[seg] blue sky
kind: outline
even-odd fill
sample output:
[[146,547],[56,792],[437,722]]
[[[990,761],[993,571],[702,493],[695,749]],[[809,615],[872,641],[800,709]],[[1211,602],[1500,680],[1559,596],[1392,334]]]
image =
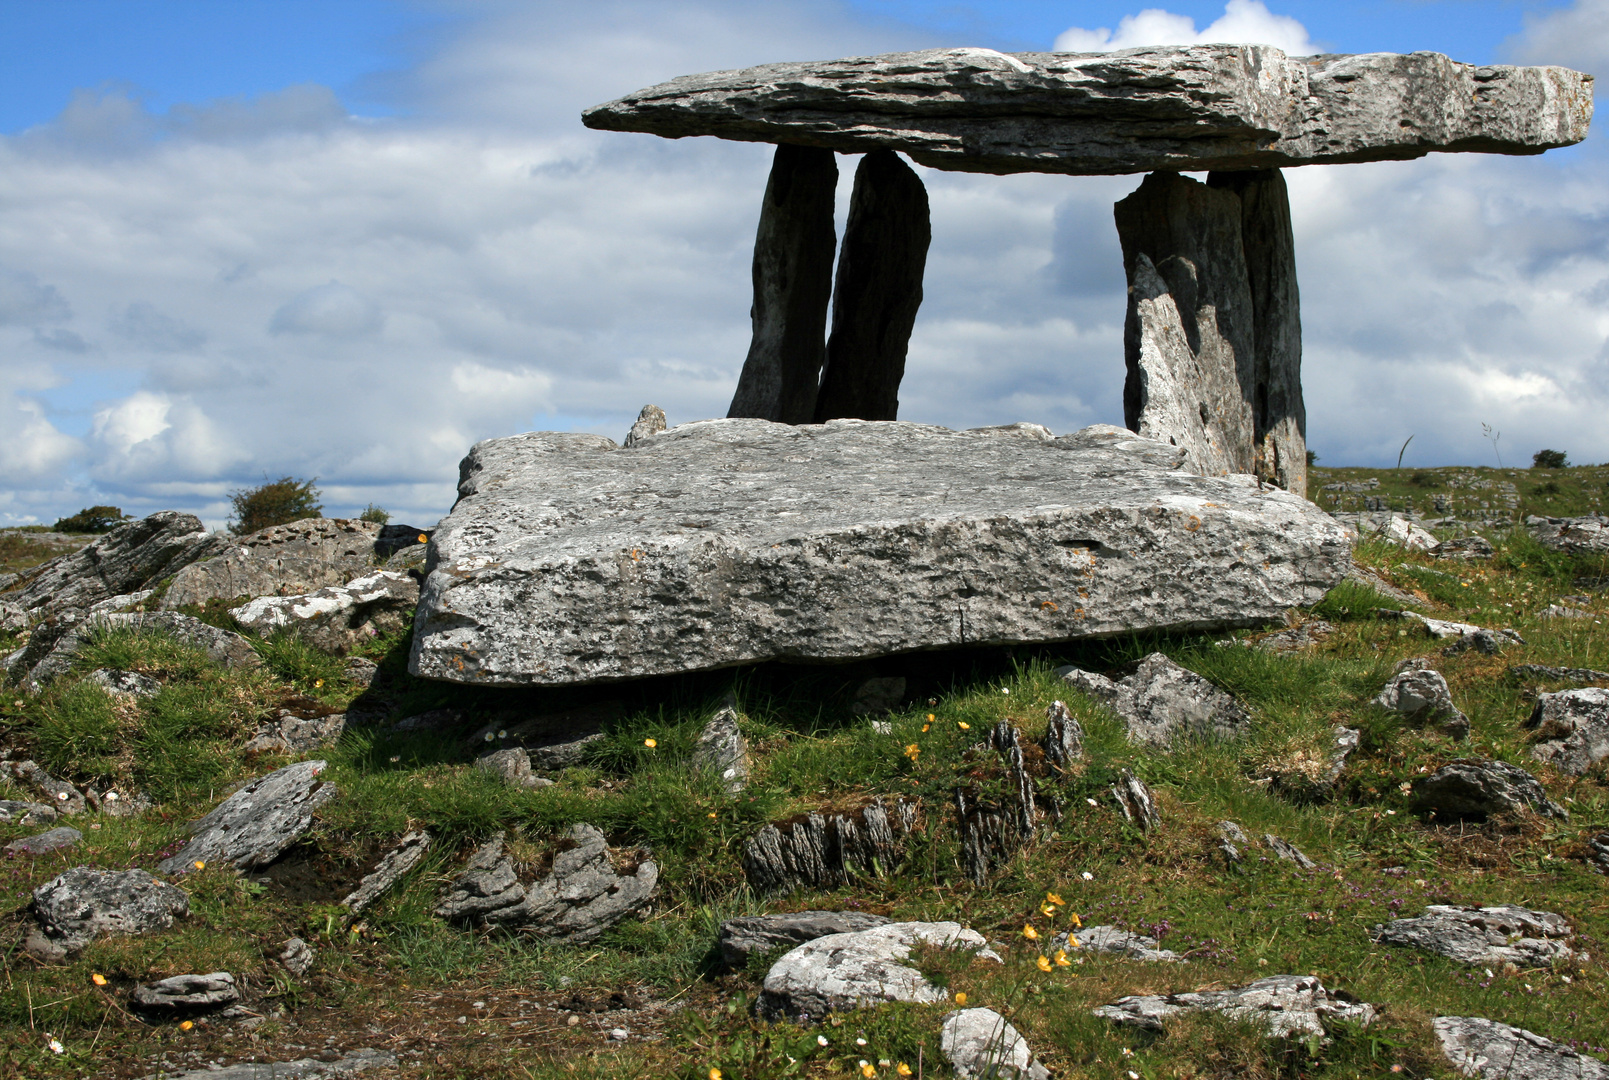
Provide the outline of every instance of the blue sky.
[[[762,146],[585,131],[579,109],[680,73],[771,61],[962,44],[1040,51],[1070,39],[1133,42],[1142,2],[917,3],[912,0],[608,0],[579,4],[365,0],[0,0],[0,429],[0,524],[50,520],[97,501],[140,512],[179,506],[221,523],[230,490],[283,473],[319,477],[330,514],[376,502],[426,524],[450,506],[458,459],[476,439],[546,426],[621,434],[644,401],[665,405],[674,423],[724,413],[747,344],[748,255],[769,156]],[[1487,460],[1481,422],[1502,429],[1505,458],[1560,444],[1578,461],[1609,460],[1609,186],[1596,134],[1582,147],[1525,160],[1445,154],[1417,162],[1290,171],[1302,287],[1310,440],[1327,463],[1388,464],[1409,433],[1420,465]],[[934,245],[900,415],[958,427],[1032,419],[1060,430],[1121,419],[1123,285],[1110,209],[1140,178],[978,177],[923,171],[934,206]],[[1469,62],[1552,62],[1609,71],[1609,0],[1234,3],[1242,22],[1328,52],[1437,50]],[[1182,0],[1152,5],[1205,29],[1226,14],[1225,4]]]

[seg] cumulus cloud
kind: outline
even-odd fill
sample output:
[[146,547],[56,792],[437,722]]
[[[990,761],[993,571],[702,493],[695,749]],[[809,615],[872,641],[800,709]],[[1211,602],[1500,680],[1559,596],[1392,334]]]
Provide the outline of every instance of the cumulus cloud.
[[1502,50],[1506,58],[1516,63],[1562,65],[1600,75],[1609,74],[1609,0],[1578,0],[1571,7],[1544,13],[1526,12],[1524,32],[1507,40]]
[[172,353],[197,351],[207,339],[204,332],[180,320],[157,311],[153,305],[145,302],[135,302],[114,313],[107,323],[111,330],[133,345],[154,351]]
[[1305,27],[1296,18],[1274,14],[1259,0],[1228,0],[1223,15],[1198,32],[1192,17],[1172,13],[1160,8],[1149,8],[1121,18],[1115,32],[1109,28],[1088,29],[1073,27],[1060,34],[1054,42],[1054,51],[1077,52],[1103,52],[1138,47],[1230,43],[1266,44],[1276,46],[1290,55],[1307,55],[1321,51],[1312,41]]
[[55,286],[41,283],[34,274],[0,266],[0,325],[34,326],[69,318],[72,310]]
[[383,314],[377,305],[353,288],[332,280],[328,283],[302,292],[278,309],[270,320],[269,331],[276,334],[289,333],[319,334],[339,338],[354,338],[376,333],[383,325]]
[[89,441],[99,452],[89,471],[98,483],[122,486],[136,496],[147,486],[163,487],[175,480],[211,479],[242,461],[244,455],[222,435],[218,427],[192,399],[141,390],[96,412]]

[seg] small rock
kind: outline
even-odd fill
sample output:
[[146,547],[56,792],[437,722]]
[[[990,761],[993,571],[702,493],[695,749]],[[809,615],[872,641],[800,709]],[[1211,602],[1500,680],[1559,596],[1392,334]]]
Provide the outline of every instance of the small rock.
[[729,706],[721,709],[709,720],[698,737],[692,756],[693,766],[716,773],[728,794],[735,794],[745,789],[749,768],[747,743],[739,729],[737,712]]
[[28,825],[42,824],[56,820],[59,815],[55,807],[43,803],[15,800],[0,800],[0,822]]
[[1522,678],[1531,678],[1546,679],[1563,682],[1587,683],[1602,682],[1609,683],[1609,673],[1592,669],[1555,667],[1537,664],[1510,665],[1509,674]]
[[[1132,959],[1151,962],[1182,962],[1180,955],[1172,950],[1161,949],[1155,938],[1104,925],[1074,930],[1069,941],[1069,933],[1058,934],[1052,942],[1052,948],[1078,948],[1094,952],[1121,956]],[[1070,943],[1076,940],[1076,946]]]
[[1057,675],[1102,701],[1125,721],[1131,741],[1167,748],[1176,737],[1233,739],[1244,735],[1250,730],[1250,717],[1234,698],[1202,677],[1174,663],[1163,654],[1153,653],[1142,660],[1133,674],[1117,682],[1073,667],[1057,669]]
[[86,798],[76,787],[64,781],[57,780],[31,759],[20,762],[0,761],[0,777],[6,777],[34,789],[48,798],[48,804],[54,808],[58,815],[74,815],[84,812],[86,805]]
[[123,818],[135,816],[153,808],[155,804],[149,796],[141,792],[126,793],[115,790],[109,790],[100,796],[100,810],[112,818]]
[[123,629],[161,633],[204,651],[210,661],[232,668],[245,669],[260,667],[262,661],[249,640],[239,634],[212,626],[188,615],[165,611],[144,613],[106,613],[75,619],[64,613],[51,633],[40,633],[37,629],[20,661],[10,669],[12,679],[34,692],[73,670],[79,651],[91,635],[105,629]]
[[1488,558],[1496,554],[1496,548],[1487,540],[1476,533],[1468,536],[1439,542],[1430,549],[1430,553],[1436,558],[1452,558],[1463,559]]
[[135,672],[102,668],[93,670],[85,676],[85,681],[99,685],[110,694],[136,698],[152,697],[161,690],[161,683],[152,677]]
[[1375,1017],[1375,1007],[1327,991],[1315,976],[1278,975],[1257,980],[1243,987],[1233,989],[1163,995],[1129,996],[1093,1010],[1094,1015],[1122,1024],[1154,1031],[1164,1031],[1163,1021],[1172,1016],[1190,1011],[1218,1011],[1233,1018],[1260,1021],[1272,1037],[1299,1036],[1326,1036],[1323,1020],[1336,1018],[1365,1025]]
[[361,657],[353,656],[347,658],[343,665],[343,674],[346,679],[358,686],[366,688],[371,687],[378,672],[378,666],[374,661]]
[[1015,1028],[996,1012],[986,1008],[972,1008],[949,1013],[944,1017],[941,1027],[941,1049],[959,1079],[986,1078],[1004,1080],[1049,1080],[1050,1073],[1036,1061],[1026,1041]]
[[889,924],[857,932],[827,935],[799,946],[781,957],[766,975],[756,1009],[764,1019],[822,1019],[829,1013],[894,1001],[931,1004],[947,1000],[947,991],[930,983],[918,970],[903,963],[917,944],[974,951],[978,957],[999,962],[998,956],[988,949],[982,936],[953,922],[906,922]]
[[1586,841],[1588,852],[1587,862],[1588,868],[1600,873],[1609,874],[1609,831],[1590,838]]
[[215,972],[208,974],[179,975],[148,984],[136,986],[132,995],[132,1003],[139,1009],[149,1012],[172,1015],[202,1013],[223,1009],[239,1001],[240,994],[232,974],[225,972]]
[[312,947],[300,937],[293,937],[284,941],[284,948],[279,957],[280,963],[295,976],[300,977],[304,976],[314,963],[317,956]]
[[341,903],[354,917],[360,914],[422,860],[433,842],[429,832],[418,830],[405,834],[396,845],[376,866]]
[[1293,863],[1305,870],[1311,870],[1316,868],[1317,864],[1297,848],[1286,841],[1272,834],[1264,834],[1264,843],[1279,859]]
[[1592,612],[1556,603],[1547,606],[1537,613],[1537,617],[1541,619],[1570,619],[1574,620],[1589,619],[1594,617]]
[[630,1036],[629,1030],[624,1028],[617,1027],[610,1030],[607,1037],[611,1041],[619,1041],[623,1042],[628,1040]]
[[1568,812],[1549,798],[1539,781],[1526,771],[1506,762],[1486,759],[1460,759],[1414,781],[1412,794],[1415,808],[1449,818],[1482,818],[1501,813],[1515,813],[1529,809],[1550,817],[1568,819]]
[[641,409],[639,415],[622,443],[622,448],[629,448],[667,429],[668,423],[665,411],[656,405],[648,404]]
[[42,958],[58,959],[79,950],[102,934],[137,935],[170,928],[175,918],[189,914],[188,898],[182,890],[153,878],[147,871],[136,869],[118,872],[76,867],[34,890],[32,907],[40,929],[28,938],[28,952]]
[[731,969],[742,969],[750,957],[784,946],[792,947],[827,935],[856,932],[887,924],[891,921],[885,917],[868,913],[852,912],[805,911],[795,913],[733,918],[722,923],[719,935],[719,945],[724,963]]
[[1429,551],[1438,546],[1439,542],[1433,534],[1407,519],[1397,515],[1392,515],[1376,532],[1375,537],[1401,546],[1411,551]]
[[856,715],[869,715],[886,712],[898,707],[906,695],[907,680],[902,677],[868,678],[857,690],[850,711]]
[[1540,693],[1526,726],[1534,730],[1539,741],[1531,748],[1532,756],[1569,775],[1580,776],[1598,762],[1609,757],[1609,688],[1581,688],[1552,693]]
[[320,716],[298,716],[282,708],[276,718],[259,727],[253,738],[243,747],[247,751],[257,753],[292,753],[313,751],[338,742],[347,728],[347,718],[345,713],[332,713]]
[[87,610],[88,614],[107,612],[123,613],[132,610],[145,610],[141,606],[155,594],[156,589],[146,589],[113,597],[90,605]]
[[1419,622],[1432,637],[1443,640],[1453,640],[1453,645],[1443,654],[1452,655],[1472,647],[1486,654],[1495,654],[1508,644],[1525,644],[1524,639],[1512,629],[1492,630],[1470,624],[1430,618],[1410,610],[1377,609],[1376,615],[1385,618],[1403,618]]
[[527,787],[532,776],[531,762],[527,751],[522,748],[511,748],[491,752],[480,757],[473,763],[476,769],[497,776],[505,785],[513,787]]
[[1159,826],[1161,822],[1160,812],[1148,787],[1125,768],[1120,775],[1118,783],[1109,789],[1125,819],[1139,827],[1143,831],[1149,831]]
[[1334,633],[1334,625],[1322,619],[1312,619],[1297,626],[1288,628],[1268,635],[1257,641],[1255,647],[1267,652],[1288,653],[1304,651],[1317,645]]
[[1582,1055],[1570,1047],[1556,1043],[1530,1031],[1478,1017],[1441,1016],[1434,1019],[1432,1028],[1440,1043],[1443,1056],[1465,1076],[1493,1080],[1604,1080],[1609,1077],[1609,1069],[1598,1058]]
[[1447,682],[1442,674],[1423,665],[1424,661],[1409,661],[1407,667],[1399,670],[1372,701],[1374,705],[1401,714],[1413,724],[1433,724],[1455,739],[1467,738],[1469,731],[1469,720],[1453,703]]
[[310,827],[316,810],[339,794],[335,787],[316,780],[327,764],[322,760],[309,760],[287,766],[244,786],[191,826],[192,840],[178,852],[160,863],[157,869],[168,875],[189,872],[195,862],[229,863],[239,870],[249,870],[272,862]]
[[1058,700],[1051,703],[1047,710],[1047,727],[1041,746],[1046,758],[1058,772],[1065,772],[1070,764],[1084,755],[1084,732],[1080,723],[1073,717],[1065,704]]
[[1575,518],[1544,518],[1530,515],[1524,523],[1532,529],[1539,542],[1550,549],[1575,554],[1594,554],[1609,550],[1609,522],[1601,514]]
[[1372,936],[1377,942],[1427,951],[1462,963],[1493,965],[1512,963],[1520,967],[1542,967],[1574,958],[1575,952],[1563,941],[1574,933],[1562,916],[1551,912],[1536,911],[1511,905],[1480,907],[1432,905],[1420,917],[1395,920],[1377,928]]
[[37,855],[51,852],[76,845],[82,840],[82,832],[69,827],[58,827],[36,835],[11,842],[4,849],[9,852]]
[[1238,864],[1243,860],[1239,847],[1249,845],[1250,841],[1242,828],[1235,821],[1225,820],[1217,823],[1216,827],[1220,837],[1218,849],[1229,866]]
[[1410,605],[1421,603],[1423,599],[1394,586],[1374,570],[1353,562],[1346,576],[1346,580],[1365,587],[1399,604]]

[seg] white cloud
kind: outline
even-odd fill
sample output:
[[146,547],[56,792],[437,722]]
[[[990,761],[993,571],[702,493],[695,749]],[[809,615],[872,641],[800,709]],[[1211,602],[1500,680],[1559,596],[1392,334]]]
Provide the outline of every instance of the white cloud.
[[1056,51],[1075,52],[1102,52],[1139,47],[1230,43],[1264,44],[1278,47],[1290,55],[1307,55],[1321,51],[1312,41],[1305,27],[1295,18],[1274,14],[1259,0],[1228,0],[1223,15],[1198,32],[1192,17],[1173,14],[1161,8],[1150,8],[1122,18],[1115,32],[1108,28],[1091,29],[1069,28],[1057,37],[1053,46]]
[[310,289],[299,294],[276,311],[269,322],[269,331],[274,334],[289,333],[319,334],[339,338],[355,338],[375,333],[382,327],[384,319],[379,307],[352,287],[333,281]]
[[1539,14],[1529,11],[1525,16],[1525,31],[1503,43],[1504,58],[1517,63],[1562,65],[1599,75],[1609,74],[1609,5],[1609,0],[1578,0],[1571,7]]
[[69,306],[55,286],[40,283],[33,273],[0,267],[0,326],[9,324],[31,326],[67,319],[72,314]]

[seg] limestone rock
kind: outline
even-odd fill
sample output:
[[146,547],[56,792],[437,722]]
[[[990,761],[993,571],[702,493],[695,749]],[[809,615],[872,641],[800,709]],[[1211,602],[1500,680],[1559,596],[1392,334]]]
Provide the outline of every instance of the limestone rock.
[[101,668],[93,670],[85,676],[85,680],[100,686],[112,695],[133,698],[143,698],[153,696],[161,690],[161,683],[155,678],[136,672]]
[[1526,522],[1539,542],[1550,549],[1572,554],[1594,554],[1609,551],[1609,519],[1600,514],[1577,518],[1553,518],[1527,517]]
[[160,605],[167,611],[189,604],[204,605],[208,600],[250,597],[303,595],[330,586],[338,586],[374,571],[375,547],[382,526],[361,520],[312,518],[269,527],[232,541],[226,549],[206,561],[189,566],[176,575]]
[[1589,838],[1586,842],[1587,852],[1587,864],[1588,868],[1598,873],[1609,874],[1609,831]]
[[295,976],[302,977],[310,970],[316,958],[315,952],[307,942],[299,937],[291,937],[284,942],[284,948],[279,957],[280,963]]
[[1272,834],[1265,834],[1263,838],[1265,846],[1275,854],[1280,860],[1293,863],[1304,870],[1314,870],[1318,865],[1300,850],[1288,842]]
[[722,708],[708,721],[697,739],[692,756],[693,767],[714,773],[729,794],[736,794],[746,787],[749,768],[747,743],[738,726],[738,713],[728,705]]
[[116,527],[77,550],[59,556],[25,573],[25,585],[7,596],[7,601],[29,613],[35,619],[73,608],[86,609],[105,600],[141,590],[222,549],[224,538],[207,532],[198,517],[174,511],[163,511]]
[[293,628],[309,642],[327,651],[342,653],[366,638],[403,629],[411,622],[419,591],[418,582],[410,575],[381,570],[353,580],[345,585],[327,587],[301,596],[262,596],[230,611],[230,615],[244,627],[264,636],[282,628]]
[[1597,1058],[1580,1054],[1571,1047],[1554,1042],[1530,1031],[1478,1017],[1441,1016],[1434,1019],[1432,1028],[1440,1043],[1444,1057],[1465,1076],[1493,1080],[1604,1080],[1609,1077],[1609,1068]]
[[348,657],[343,665],[343,676],[358,687],[369,688],[374,682],[378,673],[378,665],[373,661],[363,657]]
[[862,875],[887,873],[897,866],[902,856],[903,842],[916,823],[916,806],[900,798],[887,807],[881,799],[874,799],[857,810],[828,816],[813,811],[800,820],[764,826],[745,843],[741,860],[749,886],[758,894],[780,894],[799,888],[825,888],[844,884]]
[[240,994],[232,974],[228,972],[216,972],[208,974],[192,974],[169,977],[150,984],[137,985],[133,992],[132,1002],[136,1008],[147,1012],[170,1015],[203,1013],[223,1009],[240,1001]]
[[679,426],[625,451],[597,435],[538,433],[480,443],[462,465],[461,497],[433,540],[440,561],[426,581],[416,620],[411,668],[416,675],[468,683],[560,685],[722,667],[768,659],[849,659],[957,645],[1062,640],[1148,629],[1248,626],[1280,618],[1286,608],[1316,602],[1343,574],[1350,555],[1342,526],[1299,497],[1241,480],[1194,477],[1176,470],[1177,450],[1109,427],[1054,439],[1038,428],[960,432],[920,424],[836,421],[820,426],[790,426],[754,420],[714,420]]
[[1347,572],[1347,580],[1370,589],[1397,603],[1405,605],[1415,605],[1421,603],[1422,599],[1394,586],[1373,570],[1354,562]]
[[1099,54],[1053,53],[1005,54],[982,48],[950,48],[817,62],[787,63],[685,76],[585,111],[582,122],[595,129],[647,132],[673,138],[695,135],[823,147],[843,152],[897,149],[930,168],[996,173],[1032,171],[1079,174],[1258,169],[1295,165],[1417,158],[1436,150],[1531,154],[1584,139],[1592,113],[1592,76],[1554,67],[1472,66],[1430,52],[1294,57],[1262,44],[1139,48]]
[[1116,681],[1072,667],[1060,668],[1055,673],[1066,682],[1087,692],[1111,708],[1125,721],[1131,741],[1166,748],[1177,738],[1235,739],[1249,732],[1251,718],[1233,697],[1203,678],[1177,664],[1159,652],[1144,657],[1132,675]]
[[742,969],[751,957],[785,946],[790,948],[827,935],[856,932],[887,924],[891,921],[882,915],[849,911],[812,911],[728,919],[721,924],[718,941],[723,961],[731,969]]
[[1393,514],[1376,533],[1376,537],[1399,545],[1411,551],[1429,551],[1437,546],[1440,542],[1433,534],[1406,518]]
[[1052,948],[1076,948],[1148,962],[1179,962],[1183,959],[1173,950],[1161,949],[1156,938],[1123,930],[1114,926],[1094,926],[1056,935],[1051,944]]
[[1438,672],[1422,665],[1422,660],[1398,671],[1373,700],[1372,704],[1401,714],[1412,724],[1433,724],[1455,739],[1467,738],[1469,731],[1469,720],[1453,703],[1445,677]]
[[68,827],[58,827],[37,835],[16,840],[6,845],[4,850],[8,852],[35,855],[45,854],[77,845],[82,839],[82,834],[79,830]]
[[1322,619],[1308,619],[1300,624],[1266,635],[1255,642],[1255,647],[1265,652],[1278,653],[1293,653],[1306,651],[1318,645],[1334,633],[1334,625]]
[[1226,866],[1231,867],[1242,863],[1241,847],[1249,845],[1249,838],[1239,824],[1230,820],[1224,820],[1217,823],[1216,830],[1219,835],[1218,850],[1225,860]]
[[1476,533],[1463,537],[1455,538],[1440,542],[1431,549],[1431,554],[1437,558],[1471,559],[1492,557],[1496,552],[1495,547],[1485,538]]
[[1047,709],[1047,727],[1041,746],[1046,759],[1058,773],[1065,773],[1073,762],[1083,757],[1085,733],[1077,719],[1072,716],[1065,703],[1056,700]]
[[122,629],[163,633],[205,652],[209,660],[233,668],[251,668],[260,666],[261,660],[249,641],[240,634],[214,627],[193,617],[174,612],[104,613],[62,624],[58,634],[41,634],[36,630],[18,663],[12,669],[12,678],[33,690],[44,686],[71,670],[80,649],[94,633]]
[[20,762],[0,761],[0,777],[8,778],[43,795],[57,814],[70,816],[82,813],[86,807],[86,801],[82,792],[71,784],[57,779],[32,760],[25,760]]
[[1531,749],[1532,756],[1570,775],[1581,776],[1596,763],[1609,757],[1609,689],[1594,687],[1539,694],[1532,713],[1525,725],[1534,730],[1539,741]]
[[515,907],[524,899],[525,889],[518,879],[512,861],[505,853],[505,835],[499,832],[474,852],[434,912],[448,921],[473,924],[489,913]]
[[193,837],[182,849],[159,864],[159,870],[167,875],[188,872],[197,860],[212,864],[227,862],[239,870],[251,870],[271,863],[310,827],[316,810],[339,794],[334,786],[316,780],[327,764],[322,760],[308,760],[289,765],[248,784],[189,827]]
[[959,1079],[986,1078],[990,1080],[1049,1080],[1050,1074],[1035,1058],[1026,1041],[1014,1027],[995,1011],[985,1008],[973,1008],[948,1013],[941,1023],[941,1050]]
[[1117,1023],[1162,1032],[1165,1019],[1184,1012],[1205,1010],[1223,1012],[1232,1018],[1259,1021],[1272,1037],[1303,1036],[1325,1037],[1324,1019],[1339,1019],[1366,1025],[1376,1014],[1373,1006],[1355,1001],[1348,995],[1332,995],[1315,976],[1278,975],[1257,980],[1243,987],[1225,990],[1163,995],[1129,996],[1093,1010],[1095,1015]]
[[165,1072],[148,1076],[143,1080],[328,1080],[332,1078],[352,1076],[371,1068],[392,1068],[398,1063],[394,1054],[362,1047],[329,1061],[311,1057],[286,1061],[244,1062],[222,1067],[215,1065],[179,1073]]
[[1495,814],[1532,810],[1545,816],[1566,819],[1569,812],[1548,797],[1541,784],[1529,773],[1507,762],[1484,759],[1460,759],[1414,781],[1412,799],[1417,809],[1431,811],[1444,818],[1483,818]]
[[667,429],[668,424],[665,412],[658,406],[650,404],[641,409],[638,417],[622,443],[623,447],[630,447]]
[[408,872],[421,862],[434,840],[427,831],[417,830],[405,834],[391,851],[361,880],[356,888],[341,901],[341,906],[345,907],[354,917],[360,915]]
[[347,728],[347,718],[345,713],[299,715],[283,707],[272,720],[260,725],[244,749],[251,752],[266,753],[296,753],[316,750],[339,741]]
[[376,559],[389,563],[402,553],[427,546],[434,529],[423,529],[402,523],[392,524],[381,525],[374,541],[374,555]]
[[1472,647],[1485,654],[1494,655],[1509,644],[1525,644],[1524,639],[1512,629],[1494,630],[1460,622],[1430,618],[1412,610],[1377,609],[1375,614],[1382,618],[1401,618],[1415,621],[1424,627],[1431,637],[1441,640],[1449,640],[1453,643],[1444,651],[1444,655],[1455,655]]
[[40,928],[29,940],[28,949],[33,955],[60,957],[79,950],[103,934],[136,935],[171,928],[174,919],[188,915],[188,897],[181,889],[157,880],[144,870],[134,869],[118,872],[76,867],[34,890],[32,906]]
[[1576,953],[1563,941],[1574,933],[1561,915],[1509,905],[1481,907],[1442,905],[1430,905],[1419,917],[1394,920],[1383,926],[1377,926],[1372,936],[1377,942],[1430,952],[1463,963],[1496,966],[1511,962],[1521,967],[1546,967],[1557,961],[1569,961]]
[[1570,619],[1575,620],[1590,619],[1594,617],[1592,612],[1559,604],[1550,604],[1537,613],[1537,618],[1546,619]]
[[1125,768],[1120,774],[1118,783],[1111,788],[1111,795],[1125,819],[1145,832],[1160,827],[1161,815],[1153,796],[1148,787]]
[[898,922],[850,933],[831,934],[802,944],[779,959],[765,976],[756,1011],[765,1019],[819,1020],[830,1013],[895,1001],[931,1004],[946,1000],[947,992],[929,982],[918,970],[903,963],[917,944],[975,951],[980,957],[999,961],[982,936],[953,922]]
[[56,808],[47,804],[22,800],[0,800],[0,823],[17,823],[25,825],[32,825],[46,823],[56,820],[59,814]]

